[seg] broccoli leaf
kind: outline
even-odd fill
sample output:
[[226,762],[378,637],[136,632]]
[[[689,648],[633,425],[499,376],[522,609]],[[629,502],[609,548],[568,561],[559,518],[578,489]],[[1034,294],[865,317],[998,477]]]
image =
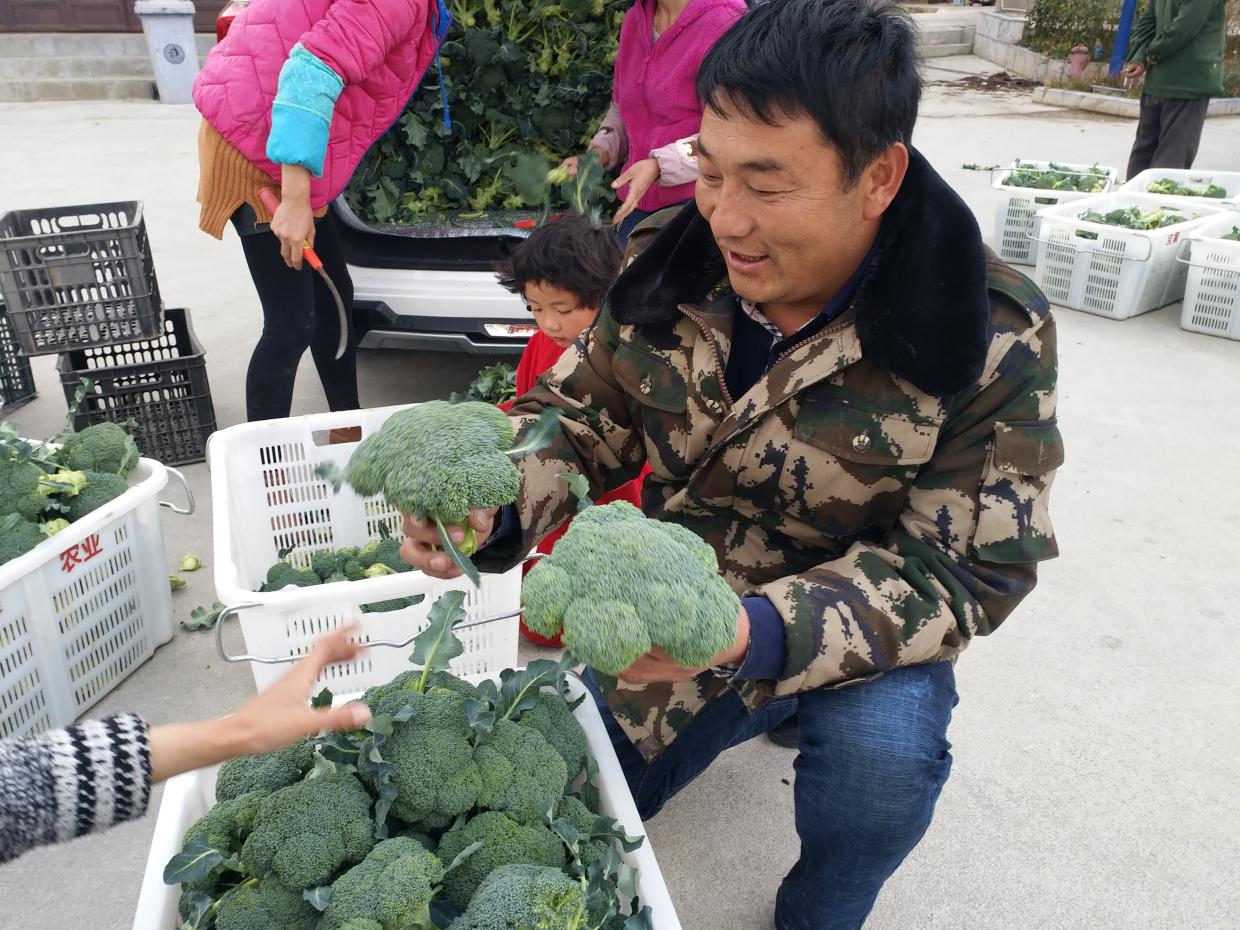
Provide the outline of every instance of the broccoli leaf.
[[344,470],[336,464],[332,462],[321,462],[314,468],[314,476],[327,482],[334,493],[339,493],[344,481]]
[[320,886],[315,888],[305,889],[302,894],[304,899],[312,905],[317,911],[321,912],[325,910],[331,898],[332,892],[331,886]]
[[424,692],[430,672],[447,668],[451,660],[464,653],[464,647],[453,632],[453,628],[467,617],[463,605],[466,592],[454,590],[446,592],[437,599],[430,609],[428,616],[428,626],[414,639],[414,650],[410,657],[411,663],[422,667],[423,673],[418,681],[416,691]]
[[430,916],[434,927],[438,930],[447,930],[450,926],[460,915],[460,911],[445,898],[438,895],[430,900]]
[[172,857],[164,868],[163,881],[169,885],[192,882],[204,879],[228,857],[223,852],[211,846],[205,838],[199,837],[186,845],[180,852]]
[[468,845],[457,854],[453,859],[451,863],[445,866],[445,874],[452,871],[459,866],[466,860],[483,847],[483,843],[477,841]]
[[219,602],[215,602],[212,607],[208,608],[203,606],[195,607],[191,612],[189,619],[181,621],[181,626],[188,631],[197,631],[213,629],[218,621],[221,613],[227,609],[225,605]]
[[653,917],[650,906],[643,906],[638,911],[627,918],[622,926],[624,930],[654,930]]
[[560,473],[556,476],[568,483],[571,493],[578,499],[577,510],[581,512],[594,504],[589,495],[589,481],[584,475],[572,473]]
[[183,922],[180,926],[186,930],[198,930],[206,925],[205,920],[212,911],[215,902],[210,895],[200,891],[184,892],[180,900],[181,907],[186,916]]
[[442,521],[437,517],[435,520],[443,550],[449,557],[457,568],[466,576],[475,587],[480,586],[480,575],[475,565],[458,549],[456,545],[451,539]]
[[324,687],[311,701],[311,707],[315,709],[326,708],[331,706],[334,696],[330,689]]
[[506,453],[510,458],[517,459],[546,447],[559,433],[559,412],[553,408],[547,408],[539,416],[536,422],[526,430],[520,442]]
[[186,587],[186,581],[178,575],[169,575],[170,590],[175,590]]
[[476,738],[486,737],[492,730],[496,722],[496,714],[491,705],[474,698],[469,698],[461,705],[469,720],[470,725],[474,732]]
[[518,720],[523,712],[536,704],[538,694],[543,687],[557,687],[567,670],[574,665],[575,661],[566,651],[558,661],[543,659],[533,660],[522,670],[506,669],[500,673],[501,685],[496,711],[501,719]]
[[591,756],[587,754],[585,765],[586,776],[578,793],[584,805],[591,810],[597,812],[601,806],[601,798],[597,787],[594,782],[600,771],[597,761]]

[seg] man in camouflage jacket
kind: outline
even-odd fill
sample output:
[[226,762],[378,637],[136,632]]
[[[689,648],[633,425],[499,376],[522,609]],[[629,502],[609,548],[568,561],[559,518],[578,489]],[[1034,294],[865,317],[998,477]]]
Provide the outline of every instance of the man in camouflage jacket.
[[[646,656],[619,680],[593,676],[609,728],[643,816],[648,817],[722,751],[796,714],[801,732],[795,796],[802,857],[780,888],[775,914],[778,930],[860,927],[883,883],[923,835],[951,763],[945,731],[956,699],[952,662],[972,638],[994,630],[1034,586],[1037,562],[1057,555],[1046,506],[1052,477],[1063,456],[1056,420],[1056,330],[1046,301],[1034,285],[986,250],[967,207],[908,143],[920,88],[913,64],[915,37],[906,17],[881,0],[784,0],[754,8],[706,57],[699,88],[705,100],[697,204],[646,222],[647,242],[612,290],[599,322],[512,411],[530,418],[548,406],[562,411],[562,438],[521,464],[524,492],[476,559],[483,570],[503,570],[572,514],[575,504],[560,472],[585,474],[595,495],[631,479],[649,462],[643,505],[648,516],[685,525],[714,546],[725,579],[743,598],[737,645],[705,673]],[[893,86],[854,111],[814,110],[820,87],[863,95],[867,71]],[[430,532],[411,525],[405,556],[433,574],[450,574]],[[848,121],[874,119],[869,150]],[[894,132],[883,124],[884,108],[905,114]],[[845,178],[835,187],[812,180],[815,170]],[[474,526],[488,534],[491,515],[478,515]],[[802,284],[809,311],[793,311]]]

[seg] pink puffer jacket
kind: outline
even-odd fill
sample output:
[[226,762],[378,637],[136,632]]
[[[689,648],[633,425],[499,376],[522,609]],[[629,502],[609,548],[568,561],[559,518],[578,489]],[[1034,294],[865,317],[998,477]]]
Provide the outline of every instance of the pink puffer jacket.
[[322,176],[312,179],[311,206],[317,210],[343,192],[365,152],[396,121],[434,58],[437,47],[436,26],[440,25],[436,0],[256,0],[235,19],[225,39],[212,49],[194,85],[193,100],[205,119],[244,155],[278,182],[281,170],[265,156],[280,71],[297,42],[337,73],[345,85],[335,105]]

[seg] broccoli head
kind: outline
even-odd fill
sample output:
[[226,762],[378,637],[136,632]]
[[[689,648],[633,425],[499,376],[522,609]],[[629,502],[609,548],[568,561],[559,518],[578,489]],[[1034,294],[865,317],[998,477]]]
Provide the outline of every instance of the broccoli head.
[[390,536],[381,540],[373,541],[362,548],[357,555],[358,560],[364,569],[369,569],[378,564],[384,565],[394,572],[400,573],[409,571],[413,568],[400,558],[401,542]]
[[290,586],[306,587],[321,584],[323,580],[311,569],[300,570],[285,561],[278,561],[267,570],[265,583],[260,587],[260,592],[278,591]]
[[227,892],[220,898],[215,919],[215,930],[316,930],[320,913],[302,896],[302,890],[288,886],[273,875],[266,878],[256,885],[245,883]]
[[689,530],[678,525],[646,518],[637,507],[622,501],[588,508],[577,515],[551,555],[544,557],[530,570],[523,584],[524,621],[531,630],[548,638],[561,633],[567,651],[604,674],[616,675],[657,645],[683,666],[704,667],[721,651],[734,643],[740,600],[719,574],[714,549]]
[[310,568],[324,581],[337,572],[337,559],[335,554],[330,548],[313,552],[310,561]]
[[87,485],[75,495],[64,499],[70,521],[77,521],[123,494],[128,488],[125,478],[107,472],[87,471],[85,475]]
[[440,842],[438,855],[441,862],[448,865],[467,847],[475,843],[483,845],[446,874],[443,885],[445,897],[458,908],[465,908],[486,877],[499,867],[512,864],[524,864],[563,868],[567,851],[560,837],[543,824],[521,824],[504,814],[492,811],[480,813],[469,820],[455,825],[445,833]]
[[8,514],[0,523],[0,564],[4,564],[25,554],[43,542],[46,538],[39,525],[23,518],[16,514]]
[[37,519],[47,504],[46,498],[40,491],[40,480],[46,473],[32,462],[0,461],[0,514],[16,513],[28,520],[33,521]]
[[217,796],[218,803],[188,829],[183,840],[183,846],[187,846],[198,839],[203,839],[214,849],[229,854],[239,851],[244,841],[253,830],[261,803],[267,795],[261,791],[253,791],[222,799]]
[[415,840],[407,837],[396,837],[377,844],[367,858],[335,880],[328,905],[323,914],[319,930],[342,930],[352,922],[371,921],[381,930],[403,930],[408,927],[421,926],[429,914],[429,903],[445,872],[440,860]]
[[516,927],[531,930],[572,930],[582,926],[586,909],[585,891],[581,885],[556,868],[533,865],[514,864],[499,867],[481,883],[464,913],[449,925],[449,930],[511,930]]
[[265,754],[241,756],[224,763],[219,769],[216,784],[216,800],[223,801],[251,792],[261,791],[268,793],[301,781],[314,765],[314,752],[309,740],[302,740],[288,746]]
[[306,780],[278,790],[265,798],[260,805],[254,829],[242,847],[241,862],[250,874],[263,878],[273,871],[287,885],[301,890],[327,883],[340,868],[361,861],[373,848],[375,826],[371,816],[371,798],[361,783],[352,775],[336,774]]
[[[418,699],[409,695],[419,695],[417,687],[422,678],[422,671],[415,669],[399,674],[386,684],[368,688],[362,699],[376,716],[383,714],[391,715],[399,711],[404,705]],[[479,698],[479,693],[474,686],[446,671],[436,670],[427,675],[424,691],[445,690],[456,693],[463,701],[468,698]]]
[[397,796],[391,807],[391,813],[403,821],[433,829],[445,826],[458,816],[469,811],[477,802],[481,781],[478,765],[474,759],[469,720],[461,706],[466,697],[456,691],[432,687],[424,694],[393,682],[395,686],[367,691],[365,699],[375,714],[393,714],[407,706],[413,710],[408,721],[396,724],[381,750],[383,758],[395,767],[392,778],[397,790]]
[[566,781],[571,781],[584,768],[587,752],[587,740],[583,729],[566,701],[557,693],[543,690],[536,696],[537,703],[522,713],[518,721],[520,725],[539,731],[564,760],[567,770]]
[[124,477],[137,465],[140,454],[135,442],[120,425],[110,422],[102,422],[90,426],[80,432],[72,433],[66,438],[61,450],[60,459],[69,469],[102,472]]
[[528,823],[540,821],[544,811],[553,806],[565,790],[568,770],[563,759],[539,731],[502,718],[473,752],[482,779],[477,803],[484,809],[507,812],[515,820]]
[[[358,493],[368,497],[382,493],[390,504],[406,512],[451,524],[466,525],[470,509],[496,507],[515,502],[520,488],[520,477],[516,466],[505,453],[513,445],[514,435],[507,416],[495,406],[479,402],[449,403],[445,401],[431,401],[394,413],[378,431],[365,438],[353,453],[345,470],[345,479]],[[467,556],[475,549],[472,530],[466,526],[466,539],[459,547]]]

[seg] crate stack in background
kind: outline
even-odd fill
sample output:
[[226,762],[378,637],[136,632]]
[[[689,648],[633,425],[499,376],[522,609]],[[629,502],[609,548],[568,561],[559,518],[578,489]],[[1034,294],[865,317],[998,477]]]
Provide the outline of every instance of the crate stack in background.
[[[83,377],[94,385],[80,403],[74,425],[79,430],[97,422],[112,421],[127,426],[144,456],[170,465],[204,461],[207,439],[216,427],[203,350],[195,337],[187,309],[163,308],[140,201],[14,211],[0,214],[0,290],[7,306],[7,322],[22,356],[59,354],[58,369],[67,402],[71,403]],[[6,354],[0,361],[6,404],[9,396],[10,365]],[[34,396],[28,361],[22,357],[30,395]],[[7,353],[8,342],[0,327],[0,349]]]

